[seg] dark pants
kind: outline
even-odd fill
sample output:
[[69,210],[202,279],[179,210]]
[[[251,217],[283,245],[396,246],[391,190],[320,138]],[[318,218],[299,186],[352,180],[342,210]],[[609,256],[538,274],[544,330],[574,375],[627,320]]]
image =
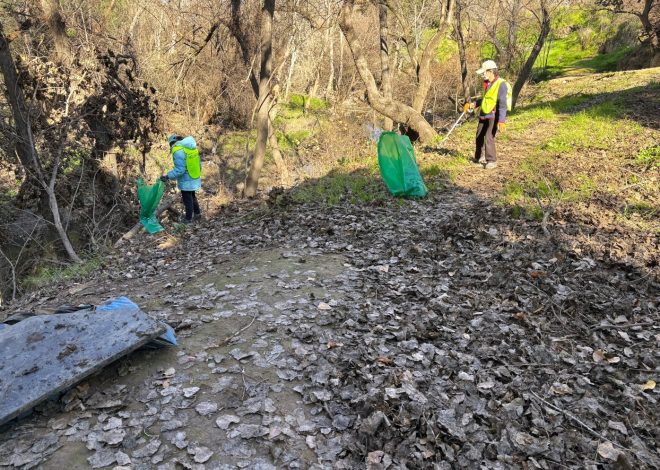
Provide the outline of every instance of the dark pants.
[[485,157],[487,162],[496,162],[497,159],[496,154],[496,147],[495,140],[497,129],[495,119],[488,119],[486,120],[480,120],[476,132],[476,147],[474,159],[476,161],[480,161],[482,154],[482,150],[485,146]]
[[199,205],[197,200],[195,191],[181,191],[182,198],[185,209],[185,217],[188,221],[192,221],[193,215],[198,215],[201,213]]

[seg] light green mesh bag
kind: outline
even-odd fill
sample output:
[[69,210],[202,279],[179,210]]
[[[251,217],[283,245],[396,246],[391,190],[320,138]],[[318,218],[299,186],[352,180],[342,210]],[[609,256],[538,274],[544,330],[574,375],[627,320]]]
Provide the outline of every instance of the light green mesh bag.
[[140,221],[148,233],[152,234],[157,233],[163,230],[156,217],[155,213],[165,191],[165,184],[159,180],[153,185],[149,186],[145,184],[143,178],[137,179],[137,192],[140,205]]

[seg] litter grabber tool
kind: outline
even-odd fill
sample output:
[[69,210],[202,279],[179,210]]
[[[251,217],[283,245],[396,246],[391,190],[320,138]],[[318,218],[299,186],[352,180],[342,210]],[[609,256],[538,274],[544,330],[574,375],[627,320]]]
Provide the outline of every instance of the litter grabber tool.
[[457,126],[461,120],[466,114],[466,111],[463,111],[447,133],[439,143],[438,146],[439,146],[447,140],[450,135]]
[[443,139],[439,142],[438,146],[445,142],[466,114],[473,114],[476,108],[476,104],[470,101],[465,103],[463,107],[463,111],[455,122],[451,127]]

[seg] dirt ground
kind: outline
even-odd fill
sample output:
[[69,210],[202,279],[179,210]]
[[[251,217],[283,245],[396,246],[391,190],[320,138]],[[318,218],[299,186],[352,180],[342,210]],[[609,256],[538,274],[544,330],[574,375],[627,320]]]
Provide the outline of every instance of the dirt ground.
[[468,170],[421,200],[378,200],[360,205],[296,203],[285,190],[273,198],[230,204],[207,214],[204,222],[182,231],[166,221],[167,231],[152,237],[142,234],[105,257],[100,268],[81,283],[55,285],[24,297],[8,311],[43,311],[61,304],[96,304],[121,295],[128,296],[153,318],[166,321],[177,331],[179,347],[133,353],[0,429],[0,467],[58,469],[371,469],[660,469],[658,402],[660,398],[660,294],[657,232],[618,226],[594,205],[594,219],[570,211],[554,213],[545,234],[541,221],[513,218],[509,210],[495,203],[497,193],[535,143],[533,133],[515,142],[502,142],[509,153],[495,173]]
[[117,295],[128,295],[153,317],[166,320],[179,332],[180,348],[133,353],[63,396],[38,407],[32,415],[6,425],[0,435],[0,464],[12,468],[211,468],[597,468],[618,462],[626,468],[658,468],[657,389],[650,386],[658,375],[658,273],[630,265],[614,265],[593,258],[573,243],[568,229],[549,239],[536,223],[522,224],[474,193],[455,187],[422,200],[370,206],[314,207],[281,203],[245,211],[235,204],[179,237],[139,238],[106,260],[106,267],[85,283],[40,292],[17,307],[39,308],[67,303],[96,303]]

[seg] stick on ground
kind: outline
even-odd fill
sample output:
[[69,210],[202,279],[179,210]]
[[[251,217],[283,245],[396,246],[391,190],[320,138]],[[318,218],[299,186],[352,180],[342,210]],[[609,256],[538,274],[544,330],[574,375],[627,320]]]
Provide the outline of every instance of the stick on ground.
[[[124,241],[129,240],[135,236],[139,232],[143,225],[139,222],[115,242],[114,246],[115,248],[121,245]],[[155,211],[155,215],[158,216],[164,211],[171,207],[175,203],[175,198],[174,197],[162,202]]]

